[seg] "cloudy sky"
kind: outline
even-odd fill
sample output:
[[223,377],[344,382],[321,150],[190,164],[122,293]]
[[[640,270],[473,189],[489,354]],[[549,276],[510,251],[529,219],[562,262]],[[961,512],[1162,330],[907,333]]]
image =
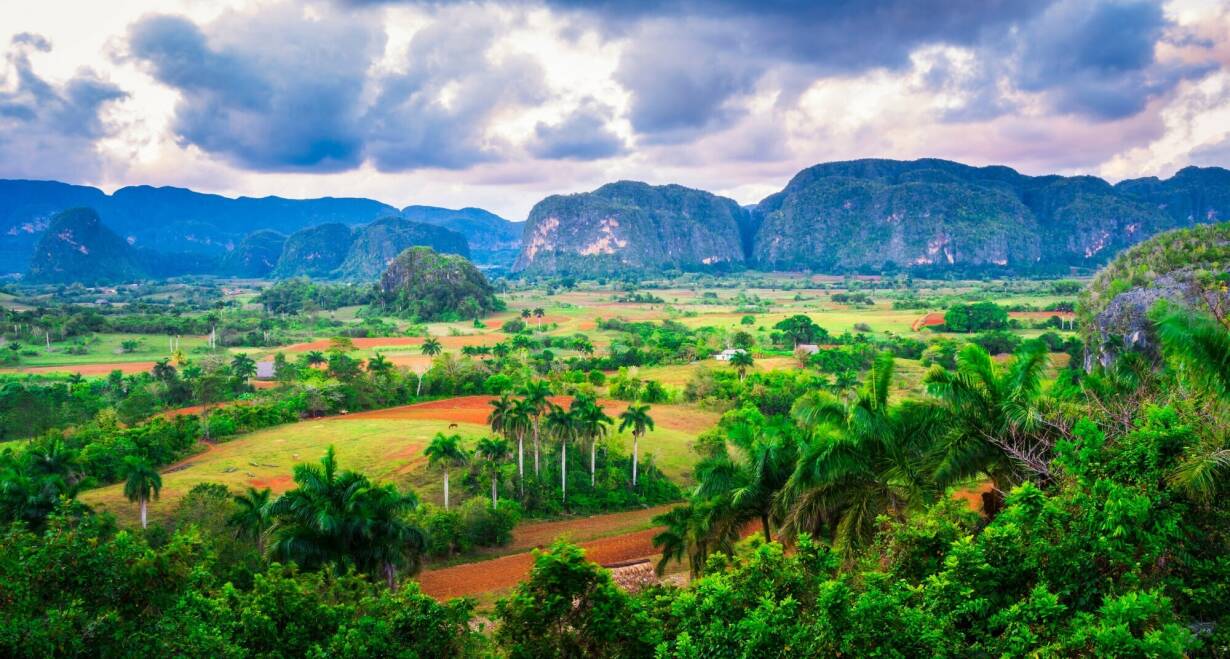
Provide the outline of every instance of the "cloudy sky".
[[546,194],[580,191],[620,178],[697,186],[752,203],[781,188],[797,169],[822,161],[867,157],[945,157],[975,164],[1004,163],[1027,173],[1092,173],[1112,179],[1169,174],[1188,164],[1230,166],[1230,0],[812,0],[643,0],[639,2],[536,0],[478,3],[321,0],[314,2],[200,0],[0,2],[0,177],[55,179],[114,188],[131,184],[175,185],[230,195],[365,196],[396,204],[478,205],[519,220]]

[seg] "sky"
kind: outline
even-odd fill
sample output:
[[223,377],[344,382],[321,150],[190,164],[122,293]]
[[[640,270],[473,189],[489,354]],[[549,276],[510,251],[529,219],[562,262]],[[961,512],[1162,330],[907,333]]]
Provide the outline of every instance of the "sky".
[[619,178],[689,185],[753,203],[782,188],[796,171],[819,162],[869,157],[895,158],[942,157],[977,165],[1004,164],[1029,174],[1092,174],[1112,179],[1170,175],[1187,165],[1230,167],[1230,0],[709,0],[440,2],[383,0],[114,0],[90,2],[0,0],[0,178],[54,179],[114,189],[130,184],[173,185],[233,196],[363,196],[398,205],[479,206],[518,220],[546,195],[586,191]]

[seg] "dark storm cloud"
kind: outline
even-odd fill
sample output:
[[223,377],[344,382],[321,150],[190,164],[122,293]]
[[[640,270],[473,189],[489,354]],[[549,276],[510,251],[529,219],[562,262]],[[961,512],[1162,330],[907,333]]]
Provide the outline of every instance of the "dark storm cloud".
[[50,52],[50,41],[39,35],[21,33],[14,37],[6,59],[13,74],[12,80],[0,74],[0,155],[10,176],[51,178],[66,170],[88,176],[100,165],[94,149],[94,141],[110,134],[100,115],[106,104],[126,97],[121,89],[88,70],[79,71],[67,81],[57,84],[40,77],[33,69],[30,60],[30,51]]
[[529,145],[531,153],[539,158],[549,159],[594,160],[611,157],[626,152],[626,146],[623,140],[610,129],[611,109],[588,100],[557,124],[537,123],[535,134]]
[[252,15],[231,16],[210,26],[209,34],[183,17],[153,16],[140,20],[130,28],[129,53],[144,64],[156,79],[180,92],[173,128],[179,139],[249,169],[280,171],[336,171],[354,167],[361,161],[363,144],[360,100],[369,63],[383,46],[383,34],[361,22],[346,20],[307,20],[291,8],[280,8]]
[[1184,78],[1208,70],[1198,66],[1172,67],[1159,65],[1154,52],[1170,26],[1159,4],[1145,0],[1104,0],[1096,2],[1070,0],[1053,7],[1019,34],[1020,48],[1016,57],[1015,83],[1021,90],[1046,93],[1056,110],[1107,120],[1123,118],[1140,112],[1150,98],[1167,92]]

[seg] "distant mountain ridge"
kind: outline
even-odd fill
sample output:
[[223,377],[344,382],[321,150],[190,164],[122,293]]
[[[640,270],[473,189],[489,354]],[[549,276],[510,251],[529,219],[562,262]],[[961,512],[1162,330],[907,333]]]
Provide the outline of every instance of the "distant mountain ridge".
[[[401,213],[397,208],[375,200],[363,198],[326,197],[311,199],[290,199],[272,196],[232,198],[173,187],[134,186],[122,188],[109,195],[96,188],[53,181],[0,180],[0,274],[26,271],[35,246],[54,215],[70,208],[94,208],[102,223],[136,248],[166,253],[190,253],[225,260],[252,233],[263,230],[289,235],[303,228],[330,223],[358,226]],[[498,235],[490,250],[504,250],[502,265],[511,265],[517,245],[509,245],[508,235],[515,242],[520,233],[519,225],[477,208],[456,210],[438,209],[443,220],[406,218],[455,230],[477,244]]]
[[[808,270],[825,273],[911,271],[921,274],[967,273],[1033,274],[1066,272],[1073,268],[1096,268],[1127,247],[1168,229],[1230,219],[1230,170],[1188,167],[1169,179],[1129,179],[1114,185],[1094,176],[1026,176],[1004,166],[976,167],[938,159],[907,161],[870,159],[820,164],[800,171],[783,190],[745,208],[719,196],[723,211],[716,214],[702,206],[680,206],[674,199],[704,199],[709,193],[677,186],[671,198],[643,194],[612,204],[603,191],[545,198],[531,212],[515,269],[533,274],[651,271],[667,267],[685,270],[744,266],[767,270]],[[630,208],[639,216],[657,218],[654,233],[624,227]],[[675,241],[665,236],[688,234],[700,226],[712,237]],[[707,256],[699,252],[734,243],[740,249]],[[614,184],[628,190],[659,189],[642,183],[622,182]],[[664,247],[672,258],[661,258]]]

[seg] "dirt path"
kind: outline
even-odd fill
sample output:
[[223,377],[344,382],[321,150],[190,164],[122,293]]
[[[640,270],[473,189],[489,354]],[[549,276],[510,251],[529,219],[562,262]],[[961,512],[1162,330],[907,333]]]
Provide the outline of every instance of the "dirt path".
[[[561,535],[576,538],[583,536],[594,538],[604,531],[631,528],[648,523],[655,516],[672,508],[675,503],[650,509],[595,516],[582,519],[532,523],[519,526],[514,532],[513,546],[525,549],[520,552],[483,561],[424,571],[418,578],[425,593],[440,599],[483,594],[507,590],[526,578],[533,564],[532,548],[547,546]],[[650,557],[658,553],[651,540],[662,528],[654,527],[603,537],[579,543],[589,560],[603,564]]]

